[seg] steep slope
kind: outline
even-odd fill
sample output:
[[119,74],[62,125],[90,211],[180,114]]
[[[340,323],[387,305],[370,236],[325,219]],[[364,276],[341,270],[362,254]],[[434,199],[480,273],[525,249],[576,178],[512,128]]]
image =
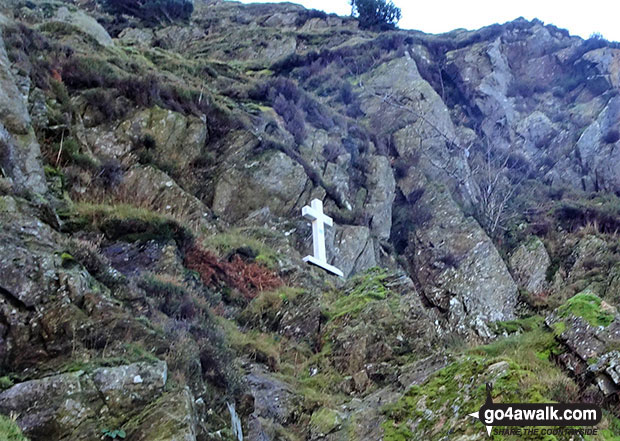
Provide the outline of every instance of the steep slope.
[[[620,318],[615,307],[620,303],[620,196],[618,91],[620,48],[601,39],[582,40],[554,27],[522,19],[477,30],[430,35],[415,31],[372,32],[358,29],[356,21],[289,4],[244,5],[225,1],[197,1],[190,21],[149,25],[135,17],[110,15],[98,2],[13,1],[0,5],[0,250],[0,414],[12,417],[30,440],[92,440],[119,436],[146,441],[240,439],[234,422],[239,420],[246,440],[487,439],[483,427],[466,417],[484,402],[484,382],[493,382],[498,401],[595,401],[605,406],[598,440],[620,436],[618,414]],[[311,247],[311,232],[300,208],[319,197],[337,225],[327,233],[329,261],[344,271],[344,281],[305,264],[301,258]]]

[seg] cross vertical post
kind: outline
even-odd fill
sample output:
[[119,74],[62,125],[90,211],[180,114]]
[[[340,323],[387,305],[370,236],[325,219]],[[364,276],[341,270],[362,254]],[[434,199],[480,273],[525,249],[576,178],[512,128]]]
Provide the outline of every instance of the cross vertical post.
[[322,201],[318,199],[314,199],[309,206],[302,207],[302,215],[312,222],[313,240],[313,256],[306,256],[303,261],[313,264],[342,277],[344,276],[341,270],[327,263],[325,240],[325,226],[333,226],[333,219],[323,213],[323,205]]

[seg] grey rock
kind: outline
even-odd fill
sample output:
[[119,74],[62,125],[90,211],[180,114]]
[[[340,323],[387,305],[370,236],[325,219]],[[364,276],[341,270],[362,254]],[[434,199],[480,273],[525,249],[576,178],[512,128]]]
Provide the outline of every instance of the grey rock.
[[371,217],[370,222],[371,231],[380,239],[387,240],[390,235],[392,219],[392,205],[395,198],[395,181],[391,167],[387,158],[383,156],[372,156],[368,159],[367,172],[367,179],[368,199],[364,207]]
[[151,46],[155,38],[154,32],[150,29],[134,28],[126,28],[121,31],[118,38],[123,44],[133,46],[131,45],[140,46]]
[[20,192],[29,192],[41,194],[46,193],[47,188],[40,158],[41,154],[40,148],[31,125],[30,117],[27,108],[26,96],[18,90],[16,78],[11,70],[3,39],[0,36],[0,149],[4,151],[0,158],[0,166],[6,175],[12,178],[16,190]]
[[477,222],[472,218],[466,218],[447,192],[430,186],[419,202],[432,214],[432,218],[418,227],[413,236],[414,243],[413,248],[412,264],[424,295],[432,304],[449,313],[451,326],[462,331],[475,322],[477,317],[484,321],[509,320],[513,318],[517,299],[517,288],[496,248]]
[[518,286],[525,289],[529,292],[535,294],[540,293],[546,289],[548,284],[546,279],[547,275],[547,270],[551,264],[551,260],[541,240],[537,237],[532,237],[525,243],[519,246],[509,259],[510,267],[515,280]]
[[283,215],[289,213],[304,190],[307,179],[304,169],[285,154],[279,152],[268,152],[260,158],[249,159],[250,162],[241,167],[223,170],[216,185],[212,208],[215,214],[219,215],[230,221],[240,219],[257,209],[268,207],[274,215]]
[[191,228],[209,231],[214,228],[213,213],[198,199],[180,187],[172,178],[162,171],[152,166],[135,166],[123,175],[123,180],[119,186],[118,191],[127,194],[131,194],[134,199],[150,207],[159,207],[161,214],[170,216],[181,221]]
[[128,422],[124,427],[127,433],[127,439],[138,441],[196,441],[199,430],[199,424],[193,397],[187,388],[166,393],[156,401],[150,405],[140,414]]
[[71,10],[64,6],[57,9],[54,19],[55,20],[67,23],[72,25],[94,38],[97,42],[103,46],[109,46],[113,45],[112,39],[105,29],[92,17],[80,10]]
[[279,380],[273,375],[259,365],[250,365],[246,376],[245,377],[251,392],[255,399],[253,416],[271,420],[280,424],[290,423],[294,420],[300,400],[300,397],[296,395],[290,385]]
[[610,99],[606,106],[595,121],[586,128],[576,144],[585,172],[589,178],[587,182],[588,189],[592,191],[620,191],[620,149],[617,148],[618,142],[612,143],[607,143],[604,138],[610,130],[617,129],[617,122],[620,117],[620,97],[616,97]]
[[331,263],[342,271],[346,277],[377,265],[374,248],[374,242],[372,238],[368,227],[360,226],[343,225],[335,227],[333,251],[329,249],[333,256]]
[[82,423],[88,419],[98,417],[104,409],[104,404],[90,378],[82,372],[77,372],[50,376],[39,380],[33,380],[17,384],[0,394],[0,412],[7,415],[14,411],[18,416],[17,423],[26,435],[36,440],[51,439],[59,439],[70,434]]
[[93,382],[104,399],[107,406],[113,413],[120,413],[129,411],[137,407],[141,407],[161,394],[167,381],[167,365],[163,360],[155,363],[137,363],[115,367],[107,367],[96,369],[91,374]]

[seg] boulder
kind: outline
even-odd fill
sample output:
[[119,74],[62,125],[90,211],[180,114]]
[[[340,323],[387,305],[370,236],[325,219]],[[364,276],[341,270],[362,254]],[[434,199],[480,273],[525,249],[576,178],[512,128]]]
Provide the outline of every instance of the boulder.
[[[343,271],[345,279],[351,275],[377,265],[374,248],[374,241],[371,236],[370,229],[364,226],[343,225],[336,227],[333,233],[333,248],[328,244],[328,256],[332,255],[331,264]],[[329,239],[329,234],[327,240]]]
[[548,283],[546,279],[547,275],[547,271],[551,263],[551,260],[541,240],[537,237],[532,237],[525,243],[519,246],[516,251],[512,254],[509,260],[510,267],[515,281],[519,287],[524,289],[533,294],[538,294],[547,289]]
[[70,24],[78,28],[79,30],[92,37],[102,46],[109,46],[113,45],[112,39],[105,29],[92,17],[86,14],[82,11],[74,8],[69,8],[64,6],[57,9],[53,20]]
[[484,322],[513,319],[517,300],[517,287],[499,253],[488,236],[475,220],[464,215],[445,189],[429,186],[418,203],[430,214],[429,218],[416,228],[410,243],[410,257],[413,271],[425,298],[432,304],[449,315],[452,329],[464,331],[467,326],[473,326],[478,318]]
[[545,319],[545,324],[555,330],[558,339],[563,345],[566,351],[559,356],[559,361],[574,375],[586,379],[593,375],[595,382],[603,394],[607,396],[620,390],[620,383],[617,371],[618,358],[616,349],[620,343],[620,316],[615,308],[603,301],[592,292],[586,290],[569,299],[566,303],[558,308]]
[[51,439],[59,439],[72,434],[76,428],[89,419],[100,417],[105,409],[105,404],[102,400],[91,378],[81,371],[71,373],[55,375],[41,379],[28,381],[17,384],[0,394],[0,413],[7,415],[14,413],[18,415],[17,422],[24,434],[34,441],[41,441]]
[[27,101],[28,89],[22,94],[17,85],[17,80],[11,69],[11,63],[8,58],[3,39],[0,35],[0,166],[5,174],[12,178],[15,189],[19,192],[29,192],[43,194],[47,192],[47,187],[40,158],[41,154],[39,145],[35,135],[27,108]]
[[194,399],[188,389],[184,389],[168,392],[144,409],[142,413],[135,417],[123,426],[127,435],[127,439],[138,441],[195,441],[199,430],[199,426],[194,403]]
[[92,372],[91,377],[100,394],[111,412],[116,413],[128,412],[143,406],[161,394],[167,380],[167,365],[163,360],[152,363],[143,362],[114,367],[107,367],[96,369]]
[[260,365],[252,364],[247,367],[247,373],[245,377],[251,393],[254,397],[254,411],[251,415],[255,418],[261,418],[275,422],[279,424],[286,424],[294,421],[299,412],[300,398],[294,391],[290,385],[278,379]]
[[289,213],[304,190],[308,178],[302,166],[280,151],[269,151],[257,158],[248,158],[249,162],[243,165],[222,170],[215,186],[215,192],[212,207],[214,213],[229,221],[239,220],[256,210],[268,206],[272,214],[281,216]]
[[192,228],[208,231],[214,228],[212,211],[197,198],[183,189],[166,173],[152,166],[135,166],[125,173],[122,181],[117,190],[121,194],[131,194],[134,199],[149,207],[158,207],[161,214],[172,216]]

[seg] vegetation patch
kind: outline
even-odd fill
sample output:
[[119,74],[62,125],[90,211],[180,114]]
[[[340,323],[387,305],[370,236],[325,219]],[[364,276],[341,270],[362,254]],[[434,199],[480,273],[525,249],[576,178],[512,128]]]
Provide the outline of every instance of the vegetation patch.
[[283,282],[278,275],[266,267],[256,262],[248,262],[236,254],[227,261],[220,258],[210,251],[204,249],[197,244],[193,244],[185,251],[185,266],[189,269],[197,272],[204,283],[208,286],[234,287],[248,300],[254,298],[261,291],[278,288]]
[[22,433],[21,429],[17,425],[14,420],[6,416],[0,414],[0,439],[8,441],[29,441]]
[[105,234],[106,238],[113,240],[122,240],[130,242],[152,240],[174,240],[181,245],[193,241],[193,235],[189,230],[170,217],[164,216],[152,211],[126,204],[110,205],[100,204],[78,203],[75,207],[75,215],[83,226],[91,226]]
[[333,320],[339,317],[346,315],[353,317],[357,316],[365,307],[369,303],[378,300],[382,300],[386,298],[389,292],[384,283],[388,275],[387,270],[376,267],[370,269],[363,273],[352,278],[348,283],[341,296],[338,294],[337,298],[327,298],[325,312],[329,319]]
[[583,292],[574,296],[558,309],[559,316],[565,318],[571,315],[580,317],[587,321],[592,326],[597,327],[601,326],[606,327],[614,320],[614,314],[609,311],[602,310],[601,306],[602,300],[595,294],[588,292]]
[[274,250],[268,246],[262,241],[246,234],[240,229],[233,229],[226,232],[207,237],[203,243],[207,249],[213,250],[221,257],[225,257],[238,250],[242,250],[246,254],[252,256],[255,261],[268,267],[273,268],[277,265],[278,259]]

